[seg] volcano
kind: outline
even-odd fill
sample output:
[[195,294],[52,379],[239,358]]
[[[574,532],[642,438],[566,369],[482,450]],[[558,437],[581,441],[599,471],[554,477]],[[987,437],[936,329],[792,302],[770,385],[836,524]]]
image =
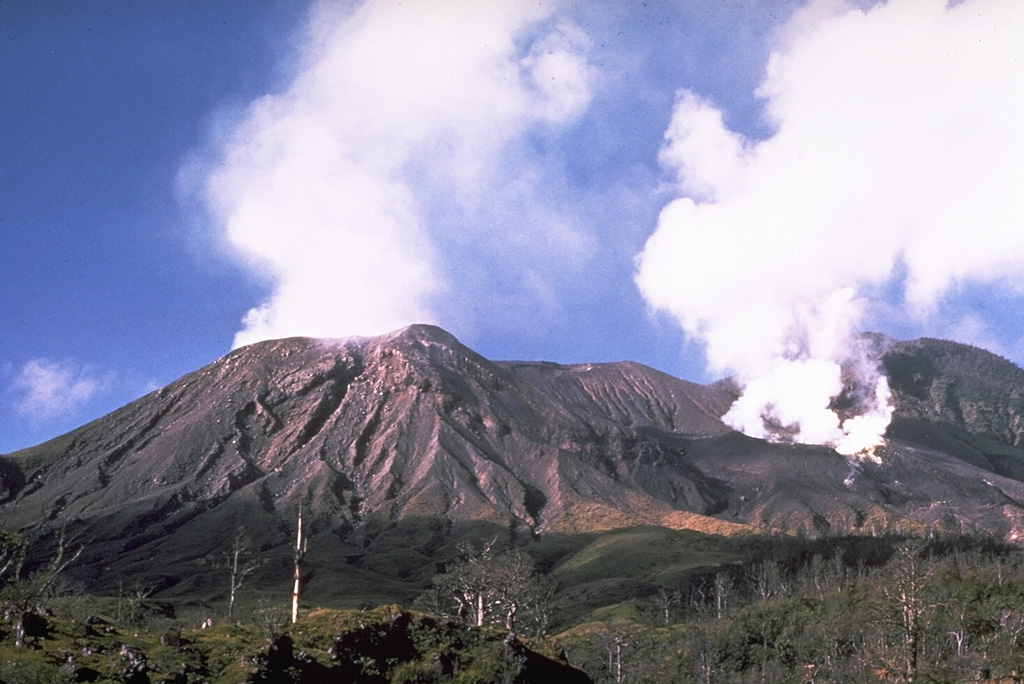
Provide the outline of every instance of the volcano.
[[380,337],[327,340],[292,338],[249,345],[66,435],[0,459],[0,526],[45,537],[61,526],[85,544],[75,575],[94,591],[110,591],[126,578],[143,576],[160,596],[186,597],[209,591],[212,562],[238,534],[244,534],[267,560],[259,572],[267,582],[287,576],[296,517],[301,505],[309,535],[310,591],[326,602],[344,585],[346,597],[387,595],[402,598],[424,585],[462,538],[497,534],[524,542],[644,526],[727,534],[756,530],[813,535],[932,531],[981,532],[1014,540],[1024,533],[1024,370],[985,351],[941,340],[898,341],[874,337],[878,361],[893,388],[895,414],[877,460],[844,457],[826,447],[771,443],[734,432],[719,420],[738,395],[729,380],[700,386],[632,362],[571,365],[486,360],[437,327],[417,325]]

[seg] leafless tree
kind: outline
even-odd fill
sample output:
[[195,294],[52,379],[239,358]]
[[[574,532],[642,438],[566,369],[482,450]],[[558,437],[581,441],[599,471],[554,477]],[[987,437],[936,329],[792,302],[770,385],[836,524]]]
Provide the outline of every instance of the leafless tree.
[[435,578],[435,584],[440,590],[441,595],[448,596],[455,603],[455,614],[465,622],[478,626],[501,624],[512,633],[516,631],[524,614],[530,617],[535,632],[540,634],[546,631],[550,616],[550,606],[554,591],[553,585],[535,572],[533,561],[529,555],[514,547],[504,551],[496,551],[497,539],[492,539],[477,547],[467,544],[460,547],[462,556],[448,567],[445,573]]
[[490,575],[494,565],[496,539],[490,539],[478,549],[469,544],[459,545],[462,557],[450,566],[446,572],[435,579],[436,584],[449,594],[456,604],[456,613],[459,618],[475,626],[483,626],[497,598],[497,589]]
[[504,627],[514,634],[517,627],[516,621],[522,610],[534,602],[536,598],[537,578],[533,566],[533,560],[517,548],[513,548],[499,556],[494,564],[491,576],[496,595],[495,606],[504,616]]
[[4,617],[12,627],[15,637],[15,644],[18,648],[24,645],[27,625],[32,619],[45,609],[45,601],[51,597],[58,578],[82,553],[84,546],[80,545],[73,549],[68,548],[74,539],[68,537],[66,524],[61,524],[57,531],[56,547],[49,561],[40,569],[25,577],[21,576],[28,545],[22,541],[14,544],[13,556],[5,556],[1,566],[4,572],[0,577],[3,581],[3,587],[0,593],[0,603],[3,609]]
[[949,635],[955,647],[957,658],[963,657],[971,634],[967,619],[967,613],[972,601],[964,596],[945,603],[943,609],[950,623]]
[[678,589],[670,589],[664,586],[660,586],[657,592],[653,595],[652,599],[654,606],[665,625],[671,624],[673,616],[673,609],[681,605],[682,601],[682,591]]
[[251,541],[245,536],[243,527],[239,529],[234,538],[231,548],[225,552],[224,562],[223,566],[229,571],[230,582],[229,587],[228,618],[229,625],[234,623],[234,610],[238,591],[247,577],[258,569],[262,564],[262,559],[250,555],[251,547]]
[[716,657],[714,641],[715,636],[707,620],[701,620],[696,627],[694,646],[695,654],[694,658],[697,680],[699,684],[712,684],[716,667]]
[[26,549],[26,541],[23,535],[0,529],[0,588],[4,585],[8,577],[17,577],[20,573],[21,567],[24,561]]
[[1024,629],[1024,616],[1021,612],[1009,609],[1005,609],[1001,611],[999,619],[999,625],[1001,630],[1006,636],[1006,638],[1011,647],[1015,647]]
[[899,547],[890,563],[888,575],[883,580],[881,591],[884,601],[882,616],[895,631],[898,638],[903,681],[913,682],[917,676],[922,631],[926,616],[936,606],[928,599],[926,587],[933,570],[923,556],[923,544],[912,544]]
[[633,641],[635,636],[630,625],[616,622],[606,625],[606,631],[601,635],[600,642],[607,656],[607,669],[609,677],[615,684],[622,684],[626,681],[627,673],[626,662],[634,647]]
[[715,574],[713,582],[713,592],[717,619],[723,619],[728,609],[728,605],[734,589],[734,585],[732,577],[724,571],[720,571]]
[[776,595],[786,593],[789,589],[788,583],[778,562],[774,560],[768,559],[751,566],[747,573],[747,580],[753,588],[756,595],[762,600],[766,600]]
[[705,576],[687,586],[687,604],[689,609],[698,616],[705,617],[709,611],[711,584]]

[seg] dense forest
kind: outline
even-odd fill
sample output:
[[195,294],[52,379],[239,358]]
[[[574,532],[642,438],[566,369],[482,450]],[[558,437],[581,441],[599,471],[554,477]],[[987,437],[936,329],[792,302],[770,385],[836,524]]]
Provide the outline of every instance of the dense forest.
[[[151,599],[135,585],[112,597],[85,596],[61,576],[75,558],[76,546],[60,539],[49,562],[27,572],[18,561],[25,541],[6,532],[0,537],[3,621],[0,636],[1,682],[320,682],[571,682],[621,683],[842,682],[972,682],[1015,678],[1021,669],[1024,626],[1024,552],[1015,545],[984,537],[845,536],[814,539],[786,536],[760,536],[721,541],[741,555],[723,564],[694,571],[673,585],[595,580],[616,585],[620,597],[583,614],[573,604],[594,582],[562,587],[546,571],[544,558],[531,556],[529,547],[504,547],[493,539],[461,546],[462,557],[439,571],[430,588],[410,606],[386,606],[344,611],[308,609],[291,625],[286,607],[257,602],[240,609],[225,606],[220,619],[200,625],[201,612]],[[236,578],[226,564],[225,579],[235,588]]]

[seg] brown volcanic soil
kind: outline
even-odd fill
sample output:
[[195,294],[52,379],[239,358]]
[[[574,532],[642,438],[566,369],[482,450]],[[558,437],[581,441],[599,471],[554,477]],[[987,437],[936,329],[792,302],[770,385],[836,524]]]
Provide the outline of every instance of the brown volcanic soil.
[[92,588],[110,591],[124,578],[143,576],[165,596],[204,596],[222,590],[211,563],[242,527],[267,561],[252,584],[286,591],[291,538],[300,501],[312,536],[307,564],[313,600],[351,602],[363,597],[411,598],[453,552],[455,540],[466,535],[499,534],[527,540],[646,525],[722,532],[752,526],[812,533],[910,528],[978,529],[1012,537],[1024,527],[1024,453],[1021,448],[1024,371],[984,352],[945,342],[879,343],[881,359],[896,392],[897,412],[881,464],[850,461],[827,448],[772,444],[734,433],[718,420],[736,396],[732,384],[695,385],[634,363],[575,365],[487,361],[438,328],[416,325],[379,338],[326,341],[298,338],[260,343],[239,350],[84,427],[44,444],[0,459],[0,526],[41,532],[65,521],[87,544],[77,575]]

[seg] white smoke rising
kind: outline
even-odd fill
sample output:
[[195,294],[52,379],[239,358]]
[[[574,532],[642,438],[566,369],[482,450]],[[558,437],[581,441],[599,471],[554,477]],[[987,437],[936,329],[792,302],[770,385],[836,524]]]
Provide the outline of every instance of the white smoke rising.
[[[380,333],[414,322],[437,321],[437,298],[454,287],[446,253],[470,245],[497,244],[503,236],[487,233],[485,198],[502,195],[519,202],[520,239],[531,238],[530,218],[547,210],[537,191],[544,183],[526,163],[517,177],[497,171],[510,165],[521,136],[538,127],[558,127],[578,117],[590,101],[587,37],[571,23],[551,21],[553,7],[544,2],[445,0],[430,3],[368,2],[349,12],[326,2],[314,9],[296,77],[284,91],[253,103],[224,146],[205,180],[204,199],[229,242],[265,274],[274,287],[269,299],[248,313],[235,345],[290,335],[337,336]],[[580,247],[574,229],[556,216],[546,223],[553,237],[541,248],[562,255]],[[482,224],[475,234],[465,226],[470,222]]]
[[[854,343],[856,330],[878,313],[885,289],[902,289],[904,314],[925,322],[947,293],[973,282],[1019,290],[1024,264],[1024,64],[1024,4],[999,0],[967,0],[949,7],[944,0],[902,0],[860,11],[834,2],[813,2],[790,21],[769,61],[759,95],[776,132],[764,141],[750,140],[728,129],[715,105],[690,92],[680,92],[660,160],[677,175],[681,197],[667,205],[638,262],[637,283],[650,305],[675,317],[690,336],[704,341],[712,369],[733,373],[746,389],[726,418],[747,434],[831,445],[848,454],[880,442],[891,413],[887,384]],[[857,398],[855,412],[838,408],[851,391]]]

